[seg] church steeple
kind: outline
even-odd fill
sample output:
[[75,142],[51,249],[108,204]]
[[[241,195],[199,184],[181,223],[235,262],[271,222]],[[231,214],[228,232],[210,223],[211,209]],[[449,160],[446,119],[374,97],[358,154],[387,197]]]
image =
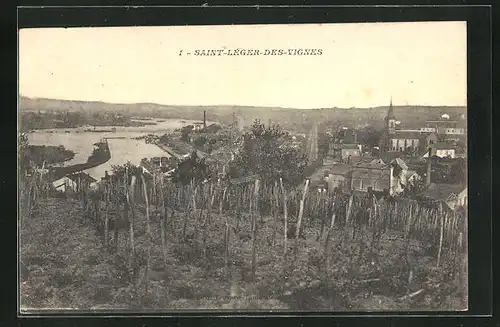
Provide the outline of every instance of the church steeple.
[[386,118],[385,116],[386,127],[388,134],[393,134],[395,133],[396,119],[394,112],[392,101],[392,97],[391,95],[390,103],[388,111]]
[[396,119],[394,115],[394,111],[392,101],[392,97],[391,95],[390,102],[390,103],[388,111],[386,118],[386,120],[393,119],[395,120]]

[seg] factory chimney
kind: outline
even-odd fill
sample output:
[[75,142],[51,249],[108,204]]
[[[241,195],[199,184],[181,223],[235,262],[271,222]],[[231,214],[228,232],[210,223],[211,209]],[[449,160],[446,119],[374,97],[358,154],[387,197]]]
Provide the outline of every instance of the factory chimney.
[[204,110],[203,123],[203,128],[205,129],[207,127],[206,124],[206,110]]

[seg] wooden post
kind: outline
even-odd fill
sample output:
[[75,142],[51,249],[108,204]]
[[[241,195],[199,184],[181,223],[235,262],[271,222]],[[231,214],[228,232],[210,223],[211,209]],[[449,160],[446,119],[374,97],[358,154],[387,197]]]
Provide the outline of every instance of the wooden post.
[[144,175],[141,171],[141,177],[143,192],[145,200],[146,210],[146,230],[148,242],[147,253],[147,262],[145,276],[145,282],[146,294],[148,294],[149,282],[149,273],[151,261],[151,228],[150,224],[149,203],[147,188],[147,185],[144,176]]
[[286,257],[287,249],[287,227],[288,229],[287,222],[288,215],[287,204],[287,198],[286,191],[284,187],[282,178],[280,178],[280,185],[283,196],[284,216],[284,254]]
[[129,222],[129,233],[130,247],[129,266],[133,269],[135,262],[135,255],[134,232],[134,223],[135,219],[134,206],[135,189],[136,181],[136,177],[134,174],[131,179],[131,183],[130,188],[128,193],[127,191],[127,200],[131,214],[128,215],[130,219]]
[[222,215],[224,201],[226,196],[227,188],[226,186],[223,191],[222,196],[219,203],[219,214]]
[[324,250],[324,254],[326,261],[326,266],[327,272],[330,265],[329,254],[329,242],[334,226],[336,216],[335,209],[335,199],[332,203],[333,210],[331,211],[333,212],[332,215],[330,225],[327,234],[325,242]]
[[406,226],[405,227],[405,236],[404,234],[405,240],[405,253],[408,254],[408,251],[410,239],[411,227],[413,216],[413,204],[414,203],[410,202],[409,209],[409,213]]
[[226,278],[229,274],[228,258],[229,254],[229,246],[230,238],[229,240],[230,234],[230,227],[228,222],[228,218],[226,217],[225,229],[224,234],[224,243],[225,247],[224,256],[225,268],[225,272]]
[[[252,280],[255,281],[256,269],[256,225],[257,219],[256,214],[256,210],[252,212],[251,211],[252,219]],[[260,180],[257,179],[255,182],[254,191],[253,197],[257,203],[256,202],[255,207],[258,207],[258,200],[259,192]]]
[[440,231],[439,247],[438,251],[437,260],[437,267],[439,267],[441,258],[442,246],[443,241],[444,225],[444,220],[442,208],[442,203],[440,203],[440,211],[439,209],[440,220],[441,224],[439,225],[441,226]]
[[160,176],[160,203],[161,207],[160,228],[160,233],[162,246],[162,250],[164,267],[165,271],[167,268],[167,264],[166,243],[166,215],[165,204],[164,193],[163,176]]
[[109,234],[109,208],[110,192],[110,188],[109,181],[107,181],[104,190],[105,211],[104,213],[105,217],[104,228],[104,244],[106,248],[108,248]]
[[193,187],[192,194],[192,202],[193,210],[196,210],[197,208],[196,202],[197,186],[194,186],[193,184],[192,189]]
[[279,197],[278,193],[279,193],[278,185],[277,181],[275,181],[273,189],[272,194],[275,198],[271,199],[273,210],[273,214],[274,218],[273,223],[272,246],[274,246],[276,241],[276,230],[278,226],[279,205]]
[[[228,276],[229,272],[228,262],[229,250],[229,241],[230,231],[229,220],[228,215],[225,215],[225,220],[224,241],[224,247],[225,245],[224,253],[225,271],[225,275]],[[225,187],[219,205],[219,211],[222,218],[222,213],[224,201],[226,196],[227,188],[228,187]]]
[[310,180],[308,179],[305,184],[303,194],[300,203],[299,213],[297,222],[295,240],[296,238],[296,243],[295,245],[297,251],[298,249],[298,240],[299,238],[301,225],[304,207],[305,200],[308,189],[309,184]]
[[212,194],[213,192],[213,188],[211,185],[210,189],[210,193],[208,194],[208,198],[206,199],[207,205],[208,206],[203,225],[203,250],[205,258],[207,257],[207,247],[206,243],[208,232],[208,228],[210,221],[213,208],[214,195]]
[[345,223],[347,228],[348,225],[351,212],[353,203],[353,199],[354,195],[352,193],[349,199],[348,205],[348,209],[346,215],[346,221]]

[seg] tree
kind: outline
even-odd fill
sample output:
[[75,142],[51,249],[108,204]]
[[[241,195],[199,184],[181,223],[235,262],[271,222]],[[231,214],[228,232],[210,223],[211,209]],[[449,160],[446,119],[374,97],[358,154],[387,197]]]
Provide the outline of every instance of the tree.
[[467,175],[466,160],[463,158],[456,158],[458,159],[454,159],[451,165],[450,170],[450,181],[454,183],[466,183],[467,181]]
[[203,135],[201,135],[194,140],[194,145],[199,148],[201,148],[206,144],[207,140],[207,138]]
[[238,177],[259,174],[262,181],[269,182],[273,182],[281,177],[285,181],[291,183],[300,182],[304,176],[304,170],[307,165],[307,161],[305,155],[295,148],[284,144],[285,138],[289,135],[278,125],[266,126],[258,120],[255,120],[250,131],[243,136],[243,142],[239,151],[229,170],[229,174],[233,177]]
[[21,133],[19,137],[19,162],[21,171],[25,171],[30,167],[30,163],[32,160],[29,149],[29,142],[27,137],[25,133]]
[[330,137],[325,133],[321,133],[318,138],[318,154],[320,159],[323,160],[328,154],[329,149],[331,140],[330,141]]
[[22,148],[27,148],[29,145],[29,141],[27,135],[25,133],[21,133],[19,136],[19,148],[24,149]]
[[196,151],[193,151],[189,158],[179,163],[177,168],[173,177],[173,181],[185,185],[189,184],[193,179],[196,182],[202,181],[211,177],[211,172],[209,167],[204,158],[199,158],[196,153]]
[[372,126],[366,126],[359,132],[358,137],[359,142],[368,146],[371,148],[379,146],[380,140],[382,136],[382,131],[376,129]]
[[193,125],[189,125],[184,127],[181,129],[181,140],[185,142],[188,142],[189,138],[189,134],[193,131],[194,127]]

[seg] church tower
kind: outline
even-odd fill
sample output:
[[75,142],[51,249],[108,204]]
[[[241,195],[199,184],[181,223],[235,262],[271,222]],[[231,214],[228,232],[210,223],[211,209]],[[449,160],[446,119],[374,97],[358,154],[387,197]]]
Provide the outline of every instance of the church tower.
[[392,98],[391,96],[390,104],[387,115],[385,118],[385,126],[387,134],[391,135],[395,134],[396,124],[396,119],[394,115],[394,111],[392,103]]
[[392,138],[396,131],[396,119],[394,115],[394,111],[392,103],[392,98],[391,96],[390,104],[387,115],[385,118],[385,126],[383,134],[380,140],[379,148],[382,154],[392,150]]

